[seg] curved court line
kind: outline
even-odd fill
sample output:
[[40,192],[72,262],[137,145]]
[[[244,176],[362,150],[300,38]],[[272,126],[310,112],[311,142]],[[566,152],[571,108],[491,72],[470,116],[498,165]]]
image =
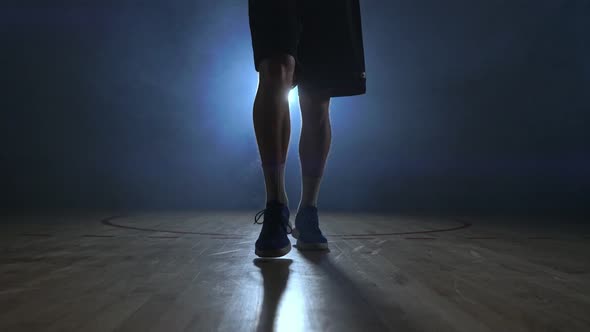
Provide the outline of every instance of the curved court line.
[[[168,233],[181,234],[187,234],[209,236],[216,236],[228,238],[244,238],[245,236],[237,234],[216,233],[206,232],[181,231],[167,230],[129,226],[113,223],[113,220],[127,217],[129,216],[115,215],[101,220],[101,223],[108,226],[139,231]],[[458,219],[453,219],[461,225],[449,228],[429,230],[405,232],[375,233],[369,234],[370,233],[360,234],[326,234],[326,236],[333,237],[365,237],[386,236],[399,235],[424,234],[446,232],[454,231],[464,229],[469,227],[472,225],[470,222],[462,221]]]
[[230,238],[243,238],[244,236],[236,234],[215,233],[205,232],[178,231],[147,228],[138,227],[122,225],[113,223],[112,220],[117,219],[128,217],[129,216],[113,216],[100,220],[102,224],[109,226],[126,229],[141,231],[152,232],[172,233],[177,234],[188,234],[210,236],[218,236]]

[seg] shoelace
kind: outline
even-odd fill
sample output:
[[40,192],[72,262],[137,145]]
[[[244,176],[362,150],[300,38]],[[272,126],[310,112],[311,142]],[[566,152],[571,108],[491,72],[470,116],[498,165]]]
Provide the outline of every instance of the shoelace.
[[[255,216],[254,224],[262,224],[264,223],[264,219],[262,222],[258,222],[259,219],[264,215],[267,210],[269,210],[270,209],[266,208],[258,212]],[[284,228],[288,235],[292,233],[292,228],[291,226],[287,221],[286,226],[284,222],[280,222],[281,226]]]

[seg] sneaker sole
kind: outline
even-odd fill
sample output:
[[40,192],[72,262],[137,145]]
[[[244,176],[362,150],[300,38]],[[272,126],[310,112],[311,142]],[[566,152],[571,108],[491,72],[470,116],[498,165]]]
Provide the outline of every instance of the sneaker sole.
[[328,243],[307,243],[303,242],[298,239],[299,235],[299,231],[295,228],[292,228],[292,235],[297,241],[296,246],[298,250],[329,250]]
[[289,243],[286,247],[279,249],[269,250],[265,250],[255,249],[255,254],[260,257],[279,257],[283,256],[287,254],[291,251],[291,244]]
[[329,250],[328,245],[328,243],[306,243],[299,240],[297,240],[296,246],[298,250],[308,251],[317,250]]

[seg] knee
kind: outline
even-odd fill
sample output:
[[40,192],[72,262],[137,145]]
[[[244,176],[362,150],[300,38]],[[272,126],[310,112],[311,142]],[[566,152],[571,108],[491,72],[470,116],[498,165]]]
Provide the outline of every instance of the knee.
[[295,68],[295,59],[290,54],[282,54],[267,58],[260,63],[259,71],[260,73],[260,85],[264,88],[280,91],[288,91],[292,85]]
[[310,124],[320,124],[329,119],[329,110],[330,98],[328,95],[317,93],[311,93],[301,89],[299,91],[299,96],[300,108],[302,113],[302,117],[304,122]]

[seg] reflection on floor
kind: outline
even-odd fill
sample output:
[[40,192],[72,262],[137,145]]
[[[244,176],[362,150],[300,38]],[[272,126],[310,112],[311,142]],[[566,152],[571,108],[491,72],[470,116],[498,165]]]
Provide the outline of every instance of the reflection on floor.
[[254,254],[254,243],[261,225],[252,225],[254,213],[246,212],[190,212],[142,213],[115,216],[107,213],[71,213],[28,216],[2,216],[0,228],[0,331],[349,331],[590,331],[590,231],[587,226],[562,219],[543,221],[500,218],[398,216],[377,214],[324,213],[320,215],[323,230],[328,236],[331,250],[327,253],[293,251],[280,259],[259,259]]

